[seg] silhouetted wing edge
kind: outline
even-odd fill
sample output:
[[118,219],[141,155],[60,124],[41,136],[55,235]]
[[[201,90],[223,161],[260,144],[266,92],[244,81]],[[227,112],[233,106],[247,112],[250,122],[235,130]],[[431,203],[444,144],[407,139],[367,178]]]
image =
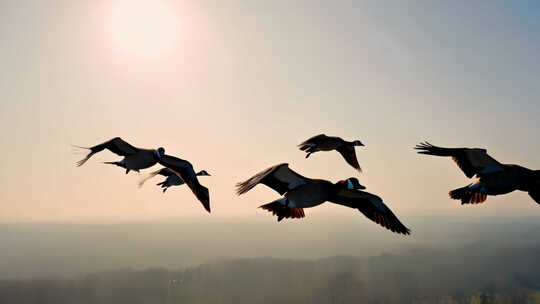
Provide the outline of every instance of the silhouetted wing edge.
[[373,194],[367,192],[355,190],[341,190],[331,202],[359,210],[361,212],[369,219],[383,227],[393,232],[406,235],[410,234],[410,229],[403,225],[400,221],[382,200],[381,198]]
[[239,195],[246,193],[258,184],[261,183],[271,188],[282,195],[288,191],[300,185],[305,184],[308,179],[302,176],[289,168],[287,163],[282,163],[263,170],[247,180],[243,182],[237,183],[236,188],[237,186],[236,193]]
[[348,164],[360,172],[362,172],[362,170],[358,162],[354,147],[350,148],[344,147],[346,148],[340,148],[336,150],[343,156],[343,157]]
[[492,173],[504,170],[503,166],[496,160],[487,154],[486,149],[456,148],[446,148],[435,146],[427,142],[423,142],[414,147],[421,154],[452,157],[454,161],[467,177],[471,178],[475,175],[480,174]]

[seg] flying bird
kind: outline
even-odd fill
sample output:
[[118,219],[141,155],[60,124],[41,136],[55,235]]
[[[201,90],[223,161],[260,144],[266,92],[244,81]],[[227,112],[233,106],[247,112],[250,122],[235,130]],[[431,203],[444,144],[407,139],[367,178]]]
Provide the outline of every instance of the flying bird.
[[167,155],[163,155],[158,162],[165,167],[169,169],[177,175],[183,182],[187,184],[197,198],[203,205],[206,211],[210,212],[210,205],[209,190],[204,186],[200,184],[197,178],[197,174],[195,172],[191,163],[187,161],[173,156]]
[[284,197],[259,207],[277,216],[279,222],[284,218],[305,218],[304,209],[317,206],[327,201],[355,209],[363,213],[366,217],[393,232],[404,234],[410,234],[410,230],[402,224],[389,208],[385,205],[381,198],[373,194],[358,190],[366,188],[358,183],[358,179],[353,177],[333,183],[325,180],[307,178],[290,169],[286,162],[269,168],[259,173],[245,181],[237,184],[237,195],[244,194],[259,184],[265,184]]
[[348,164],[360,172],[362,171],[357,159],[355,151],[355,146],[365,146],[361,141],[357,140],[350,142],[346,141],[339,137],[327,136],[325,134],[321,134],[316,136],[312,137],[298,145],[301,150],[306,152],[306,159],[313,153],[320,151],[329,151],[336,150],[341,154]]
[[467,186],[450,191],[449,194],[452,199],[461,200],[461,204],[478,204],[486,201],[488,194],[492,196],[506,194],[518,190],[527,192],[534,201],[540,204],[540,170],[532,170],[518,165],[510,164],[502,164],[487,154],[487,150],[479,148],[448,148],[438,147],[426,142],[417,145],[415,148],[421,154],[447,157],[451,157],[468,178],[476,176],[476,180]]
[[135,147],[118,137],[116,137],[99,145],[91,147],[87,147],[73,146],[78,148],[91,150],[86,156],[86,157],[76,163],[80,167],[93,156],[93,155],[106,149],[116,154],[124,157],[122,160],[114,162],[104,162],[107,164],[112,164],[126,169],[126,175],[131,170],[138,172],[141,169],[145,169],[155,165],[165,152],[164,148],[160,147],[157,149],[143,149]]
[[[158,170],[153,172],[152,172],[145,178],[138,183],[141,188],[147,180],[159,175],[165,176],[167,178],[162,182],[155,184],[162,188],[163,194],[170,186],[179,186],[184,184],[184,181],[175,173],[171,170],[167,168],[162,168]],[[211,176],[206,170],[202,170],[195,174],[198,176]]]

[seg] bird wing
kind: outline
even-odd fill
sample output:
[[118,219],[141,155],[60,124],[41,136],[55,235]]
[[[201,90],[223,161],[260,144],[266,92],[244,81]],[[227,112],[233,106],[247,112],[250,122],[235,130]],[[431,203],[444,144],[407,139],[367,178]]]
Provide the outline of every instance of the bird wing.
[[503,165],[488,155],[486,149],[472,148],[446,148],[434,146],[427,142],[419,144],[414,148],[421,154],[440,156],[450,156],[456,163],[460,169],[464,172],[467,177],[471,178],[477,174],[483,174],[496,172],[504,170]]
[[537,203],[540,204],[540,189],[533,189],[528,192],[529,196]]
[[90,148],[94,153],[98,152],[104,149],[107,149],[112,152],[118,155],[123,156],[127,156],[135,154],[140,150],[123,140],[119,136],[108,141]]
[[142,187],[146,181],[156,176],[157,175],[167,176],[168,177],[172,175],[176,175],[177,174],[167,168],[162,168],[158,170],[150,173],[149,172],[148,176],[143,179],[139,182],[139,187]]
[[298,145],[298,148],[299,146],[301,150],[305,150],[310,146],[315,146],[327,140],[328,136],[327,136],[324,134],[320,134],[310,138]]
[[349,165],[356,169],[360,172],[362,172],[361,168],[358,162],[355,151],[354,146],[351,146],[345,145],[341,147],[336,150],[343,156],[343,157]]
[[203,205],[205,209],[210,213],[210,201],[208,188],[207,188],[200,184],[198,180],[195,172],[191,163],[185,160],[172,156],[164,155],[160,158],[159,163],[169,169],[181,178],[189,187],[197,198]]
[[176,175],[173,171],[168,168],[161,168],[161,169],[157,171],[159,175],[165,176],[168,177],[174,175]]
[[102,150],[107,149],[116,154],[122,156],[127,156],[132,155],[137,153],[140,149],[135,147],[121,139],[120,137],[116,137],[112,139],[101,144],[90,147],[86,147],[74,146],[78,148],[89,149],[90,151],[85,158],[77,162],[77,166],[81,166],[91,157],[95,154],[102,151]]
[[410,234],[410,230],[402,224],[394,214],[384,203],[381,198],[373,194],[367,192],[355,190],[340,189],[331,202],[352,208],[357,209],[361,212],[368,218],[378,224],[393,232],[406,235]]
[[274,166],[262,171],[245,181],[237,184],[237,194],[240,195],[246,193],[258,184],[261,183],[273,189],[282,195],[288,191],[306,183],[309,179],[301,175],[290,169],[287,163],[282,163]]

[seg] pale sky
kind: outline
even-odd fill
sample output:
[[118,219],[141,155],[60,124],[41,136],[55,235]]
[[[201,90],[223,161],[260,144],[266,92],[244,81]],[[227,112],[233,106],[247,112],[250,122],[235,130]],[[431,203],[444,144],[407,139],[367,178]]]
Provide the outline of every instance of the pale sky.
[[[417,155],[411,148],[422,140],[449,147],[484,147],[499,161],[540,169],[540,5],[535,1],[243,1],[29,1],[5,0],[0,2],[0,126],[4,132],[0,139],[0,221],[146,220],[192,216],[209,221],[213,217],[252,216],[276,220],[257,207],[280,196],[262,185],[240,198],[234,194],[234,185],[269,166],[283,162],[307,177],[337,180],[354,176],[373,193],[378,194],[406,225],[408,217],[419,215],[540,215],[540,207],[523,192],[488,199],[482,206],[461,206],[446,193],[470,182],[450,159]],[[135,146],[149,148],[165,147],[167,153],[191,161],[196,170],[205,169],[214,176],[199,178],[210,190],[212,214],[208,215],[187,187],[174,187],[162,195],[155,178],[138,190],[137,183],[146,173],[125,175],[122,169],[99,163],[122,158],[104,151],[78,169],[74,163],[84,155],[73,155],[70,144],[93,146],[118,135]],[[358,174],[336,153],[316,153],[306,160],[296,145],[311,136],[322,133],[364,142],[367,147],[356,149],[364,173]],[[357,211],[330,204],[307,210],[305,215],[327,213],[338,215]]]

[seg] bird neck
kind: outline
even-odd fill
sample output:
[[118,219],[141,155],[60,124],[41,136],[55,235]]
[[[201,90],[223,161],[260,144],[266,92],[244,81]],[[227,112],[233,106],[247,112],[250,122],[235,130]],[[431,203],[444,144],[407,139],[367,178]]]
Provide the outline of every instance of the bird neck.
[[333,184],[332,189],[334,194],[336,194],[340,192],[341,190],[346,189],[347,189],[347,181],[345,180],[341,180]]

